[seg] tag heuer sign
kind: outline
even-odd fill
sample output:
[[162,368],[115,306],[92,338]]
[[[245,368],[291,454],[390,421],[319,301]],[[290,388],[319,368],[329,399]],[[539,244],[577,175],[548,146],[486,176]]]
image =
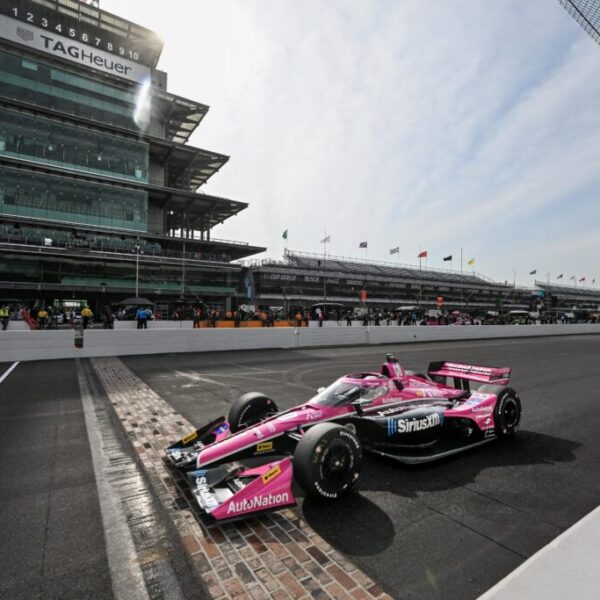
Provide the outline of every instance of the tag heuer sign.
[[28,42],[32,41],[34,39],[34,35],[33,31],[19,27],[17,27],[17,33],[18,37],[22,39],[23,41]]
[[150,68],[146,66],[127,59],[84,44],[75,40],[35,26],[23,27],[20,22],[10,17],[0,16],[0,37],[62,59],[132,81],[138,82],[142,81],[150,76]]

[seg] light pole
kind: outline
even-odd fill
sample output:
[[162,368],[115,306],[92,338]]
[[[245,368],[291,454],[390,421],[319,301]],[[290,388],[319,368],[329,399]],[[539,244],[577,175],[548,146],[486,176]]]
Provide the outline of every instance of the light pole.
[[[135,291],[135,297],[138,298],[139,296],[139,256],[140,248],[139,243],[137,244],[135,245],[136,259],[136,270]],[[138,241],[139,242],[139,238]]]

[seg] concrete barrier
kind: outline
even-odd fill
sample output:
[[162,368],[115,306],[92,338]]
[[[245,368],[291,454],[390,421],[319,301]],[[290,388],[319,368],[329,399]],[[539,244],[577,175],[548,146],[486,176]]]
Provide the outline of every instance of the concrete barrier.
[[276,348],[305,348],[323,346],[340,346],[370,344],[392,344],[433,341],[527,337],[584,334],[600,334],[600,324],[502,326],[498,325],[474,326],[373,327],[274,328],[252,329],[203,329],[179,328],[179,323],[164,321],[165,327],[150,327],[146,330],[126,329],[105,330],[101,329],[86,330],[83,349],[74,348],[74,332],[70,330],[42,331],[0,331],[0,362],[25,361],[47,359],[168,353],[263,349]]

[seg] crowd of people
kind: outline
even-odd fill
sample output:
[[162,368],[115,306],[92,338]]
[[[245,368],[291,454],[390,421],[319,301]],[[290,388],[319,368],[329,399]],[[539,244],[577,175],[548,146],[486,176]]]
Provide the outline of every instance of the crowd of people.
[[[456,310],[451,312],[406,310],[358,310],[293,307],[286,311],[280,307],[254,307],[245,310],[241,307],[233,310],[226,310],[201,304],[175,306],[168,318],[177,321],[193,321],[193,328],[210,327],[216,328],[219,321],[232,321],[235,328],[248,321],[259,322],[262,327],[273,327],[282,322],[299,327],[308,327],[311,321],[322,327],[325,321],[334,321],[339,326],[409,326],[515,324],[567,324],[577,322],[600,323],[600,314],[590,314],[584,319],[575,319],[569,313],[561,312],[536,314],[525,311],[511,311],[520,314],[476,313],[471,314]],[[23,320],[35,329],[55,329],[60,326],[87,329],[101,323],[104,329],[113,329],[115,321],[136,320],[138,329],[148,329],[148,321],[164,319],[159,308],[147,306],[124,306],[112,307],[106,304],[96,316],[87,304],[81,308],[68,311],[57,310],[51,306],[22,307],[16,308],[0,304],[0,325],[3,331],[8,328],[10,320]]]

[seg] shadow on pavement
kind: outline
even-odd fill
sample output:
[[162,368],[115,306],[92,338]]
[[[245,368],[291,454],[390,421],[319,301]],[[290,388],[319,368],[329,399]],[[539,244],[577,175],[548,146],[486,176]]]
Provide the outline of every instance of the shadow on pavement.
[[541,464],[571,462],[576,460],[575,452],[582,444],[574,441],[529,431],[519,431],[515,438],[494,441],[485,446],[473,449],[441,461],[414,466],[407,466],[396,462],[392,459],[381,459],[371,456],[366,456],[359,484],[361,491],[387,491],[405,497],[412,498],[421,492],[451,489],[474,482],[479,473],[485,470],[500,467],[514,467]]
[[367,556],[379,554],[388,548],[395,536],[395,531],[393,523],[386,513],[363,495],[353,493],[334,503],[327,503],[311,498],[305,498],[302,509],[303,515],[308,524],[324,539],[338,550],[347,554]]

